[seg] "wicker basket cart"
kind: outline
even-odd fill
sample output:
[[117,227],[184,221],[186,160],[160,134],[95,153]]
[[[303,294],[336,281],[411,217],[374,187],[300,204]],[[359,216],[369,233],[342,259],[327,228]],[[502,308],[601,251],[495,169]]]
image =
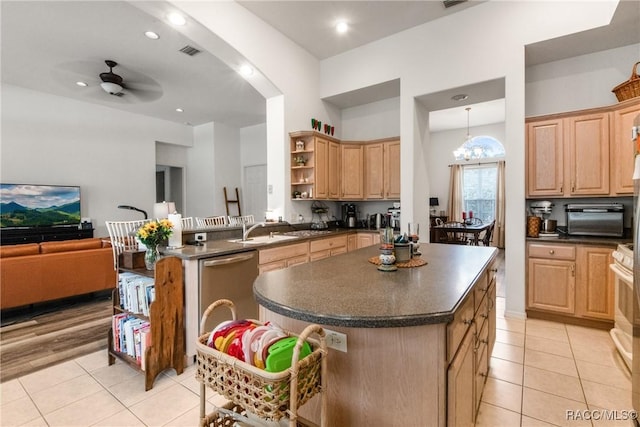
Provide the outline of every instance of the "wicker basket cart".
[[[207,345],[208,333],[203,333],[196,344],[197,361],[196,378],[200,383],[200,425],[209,427],[228,426],[280,426],[283,419],[289,419],[288,427],[309,426],[315,425],[297,415],[298,409],[316,394],[320,394],[320,427],[327,427],[326,414],[327,408],[325,386],[327,363],[327,350],[324,331],[319,325],[308,325],[299,336],[291,333],[287,335],[298,337],[292,356],[292,363],[290,368],[281,372],[268,372],[220,351]],[[206,390],[207,386],[224,397],[230,402],[206,415]],[[221,299],[211,304],[204,312],[201,321],[202,332],[209,316],[216,308],[224,306],[230,310],[232,320],[236,320],[236,310],[232,301]],[[298,361],[301,349],[305,341],[311,345],[312,353]],[[317,339],[311,338],[313,334]]]

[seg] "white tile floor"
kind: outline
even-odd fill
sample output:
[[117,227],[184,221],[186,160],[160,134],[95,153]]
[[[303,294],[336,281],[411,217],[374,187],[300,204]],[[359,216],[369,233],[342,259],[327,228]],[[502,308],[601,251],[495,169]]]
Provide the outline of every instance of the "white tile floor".
[[[603,426],[612,425],[631,426],[628,421],[607,422],[567,421],[566,410],[597,409],[631,410],[631,385],[629,373],[617,354],[607,332],[546,321],[507,319],[499,317],[496,343],[491,361],[491,367],[479,412],[477,426]],[[109,367],[105,350],[0,384],[0,426],[197,426],[199,414],[199,385],[194,378],[194,366],[188,367],[180,377],[170,370],[158,377],[152,390],[145,392],[143,375],[121,362]],[[504,297],[497,299],[498,313],[504,312]],[[220,402],[220,398],[209,391],[210,402]]]

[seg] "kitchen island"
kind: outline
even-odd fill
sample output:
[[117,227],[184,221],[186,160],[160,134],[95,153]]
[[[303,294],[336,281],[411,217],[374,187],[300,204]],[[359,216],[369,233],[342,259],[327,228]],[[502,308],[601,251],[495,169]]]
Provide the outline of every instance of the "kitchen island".
[[[262,274],[254,282],[254,292],[260,307],[260,320],[270,320],[298,334],[308,323],[315,323],[346,335],[346,352],[330,349],[328,361],[329,368],[327,392],[329,415],[328,426],[424,426],[469,425],[473,422],[488,370],[488,362],[495,337],[495,248],[432,244],[420,246],[427,265],[413,268],[400,268],[394,272],[381,272],[367,260],[380,252],[374,246],[311,263]],[[302,415],[318,422],[318,408],[313,400],[302,408]]]

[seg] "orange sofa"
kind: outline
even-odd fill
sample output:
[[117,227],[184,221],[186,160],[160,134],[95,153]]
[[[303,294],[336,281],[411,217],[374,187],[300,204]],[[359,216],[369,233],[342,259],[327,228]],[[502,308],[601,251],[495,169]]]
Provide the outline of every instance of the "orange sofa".
[[0,309],[11,308],[115,288],[117,283],[110,243],[99,238],[84,239],[0,246]]

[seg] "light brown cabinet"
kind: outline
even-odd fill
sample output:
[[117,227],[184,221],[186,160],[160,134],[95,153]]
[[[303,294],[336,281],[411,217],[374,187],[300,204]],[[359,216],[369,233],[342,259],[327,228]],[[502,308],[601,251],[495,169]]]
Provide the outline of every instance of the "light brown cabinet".
[[314,261],[347,252],[347,236],[345,235],[338,236],[318,239],[311,240],[309,246],[309,257],[311,261]]
[[634,191],[633,180],[634,156],[635,146],[630,133],[632,128],[634,119],[640,114],[640,100],[616,110],[611,113],[611,153],[612,165],[616,165],[610,169],[611,189],[612,193],[619,195],[632,195]]
[[364,144],[364,180],[365,184],[364,199],[392,199],[400,197],[400,143],[396,139],[395,141],[383,142],[368,144]]
[[327,160],[328,164],[327,173],[327,181],[328,199],[340,199],[340,185],[342,173],[341,174],[340,151],[340,144],[335,141],[328,141],[328,147]]
[[526,146],[527,158],[527,196],[531,197],[540,196],[560,196],[564,194],[564,159],[562,119],[552,119],[527,124],[527,142]]
[[569,185],[569,196],[609,195],[609,113],[594,113],[565,119],[565,141],[568,141],[568,159],[569,163],[567,180]]
[[259,273],[263,273],[267,271],[277,270],[308,262],[309,260],[309,242],[301,242],[292,244],[259,250]]
[[578,268],[577,273],[577,279],[578,287],[577,291],[576,312],[578,316],[610,320],[614,320],[614,276],[609,266],[613,261],[612,256],[612,248],[606,247],[579,245],[577,249]]
[[348,236],[347,247],[349,252],[350,251],[374,245],[380,243],[380,237],[378,233],[372,232],[359,232]]
[[571,197],[616,196],[633,194],[633,183],[631,179],[633,167],[633,144],[630,138],[630,132],[633,120],[640,111],[640,100],[632,100],[607,107],[526,119],[526,154],[527,158],[526,187],[527,197]]
[[496,285],[496,264],[495,260],[480,278],[466,300],[454,315],[454,319],[447,327],[447,356],[450,363],[447,374],[447,426],[473,426],[480,403],[489,370],[489,362],[495,341],[496,312],[495,307]]
[[540,311],[544,313],[555,313],[574,318],[613,321],[613,276],[609,269],[613,248],[587,245],[533,243],[529,242],[527,246],[528,256],[527,289],[527,311]]
[[350,200],[359,200],[364,198],[364,178],[363,174],[364,168],[364,150],[362,144],[344,144],[340,145],[341,167],[342,174],[341,179],[341,199]]
[[290,133],[291,189],[292,197],[300,200],[305,192],[308,199],[351,200],[376,199],[400,199],[400,142],[398,138],[391,138],[365,142],[356,141],[344,142],[314,131],[298,131]]

